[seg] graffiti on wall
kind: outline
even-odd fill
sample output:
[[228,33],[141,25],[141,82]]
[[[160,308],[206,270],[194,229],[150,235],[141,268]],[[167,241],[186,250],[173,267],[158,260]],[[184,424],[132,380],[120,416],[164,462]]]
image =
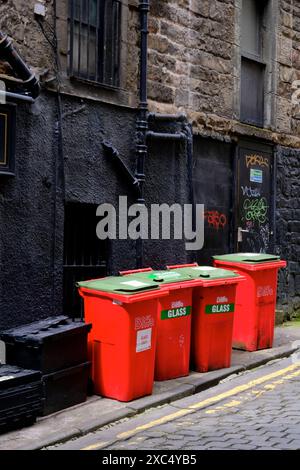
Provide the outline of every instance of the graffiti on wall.
[[245,196],[249,198],[254,198],[259,197],[261,196],[261,192],[260,188],[253,188],[250,186],[241,186],[241,188],[243,196]]
[[251,155],[247,155],[245,156],[247,169],[248,168],[251,166],[258,166],[268,168],[269,166],[269,159],[266,157],[261,156],[263,155],[252,154]]
[[208,211],[205,211],[204,216],[205,219],[210,227],[216,230],[223,229],[226,227],[227,223],[227,219],[226,215],[216,210],[212,210]]
[[260,225],[265,224],[268,218],[268,206],[267,199],[264,197],[257,199],[245,199],[243,205],[244,218],[247,221],[257,222]]

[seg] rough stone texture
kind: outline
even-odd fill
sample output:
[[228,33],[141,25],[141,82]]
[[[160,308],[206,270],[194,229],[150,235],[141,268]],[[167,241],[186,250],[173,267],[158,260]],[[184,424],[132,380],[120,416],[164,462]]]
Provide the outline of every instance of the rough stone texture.
[[[0,24],[1,30],[9,35],[14,40],[14,44],[21,53],[25,55],[27,61],[36,73],[41,73],[48,69],[53,71],[53,54],[50,46],[47,42],[43,35],[39,24],[35,21],[33,12],[34,8],[35,0],[5,0],[0,3]],[[47,13],[50,12],[50,21],[52,21],[52,0],[46,0],[45,3],[47,9]]]
[[[239,90],[235,84],[238,80],[239,70],[236,57],[239,53],[236,21],[241,5],[239,0],[186,1],[152,0],[151,5],[151,13],[149,43],[149,95],[151,110],[166,112],[186,111],[193,124],[194,130],[203,135],[225,134],[230,135],[253,135],[260,138],[262,134],[265,139],[288,146],[300,147],[299,128],[299,106],[292,104],[291,96],[293,92],[292,83],[300,78],[299,27],[300,3],[282,0],[278,1],[277,54],[274,58],[277,78],[277,91],[274,103],[268,112],[273,120],[272,109],[276,109],[276,124],[263,131],[255,128],[239,124],[236,120],[238,116],[235,104]],[[272,13],[272,21],[276,22],[276,14]]]
[[300,314],[300,191],[299,186],[300,170],[299,166],[300,152],[286,148],[280,148],[277,157],[278,164],[277,195],[276,228],[277,250],[281,257],[289,261],[287,268],[283,270],[279,273],[279,299],[286,316],[290,316],[296,313]]
[[278,102],[277,107],[282,109],[278,117],[278,130],[281,132],[287,132],[299,136],[300,134],[300,121],[299,104],[292,104],[291,95],[294,90],[293,83],[300,78],[300,53],[299,49],[300,31],[300,5],[299,1],[293,2],[289,0],[281,0],[280,4],[281,34],[279,42],[279,52],[278,56],[279,68],[278,93]]

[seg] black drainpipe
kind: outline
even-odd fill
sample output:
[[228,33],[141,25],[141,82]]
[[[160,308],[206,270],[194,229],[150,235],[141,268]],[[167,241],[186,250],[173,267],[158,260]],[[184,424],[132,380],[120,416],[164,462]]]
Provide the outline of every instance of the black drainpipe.
[[[189,202],[192,206],[193,210],[192,222],[193,230],[195,230],[195,201],[193,185],[193,132],[191,124],[189,124],[187,120],[187,116],[183,113],[179,114],[167,114],[149,113],[148,118],[149,122],[156,122],[173,121],[181,123],[181,132],[171,133],[166,133],[149,131],[146,136],[150,139],[166,140],[177,141],[186,141],[187,169],[188,177],[189,197]],[[190,261],[195,261],[195,253],[191,253]]]
[[[145,170],[145,160],[147,156],[147,137],[148,123],[147,119],[148,115],[147,90],[147,65],[148,43],[148,22],[149,0],[140,0],[139,3],[141,40],[140,47],[140,99],[138,116],[136,124],[137,143],[136,144],[136,168],[135,177],[137,181],[139,190],[138,193],[137,203],[142,205],[145,203],[144,194]],[[136,242],[136,265],[138,269],[144,266],[144,253],[143,240],[139,238]]]
[[[0,31],[0,58],[2,58],[9,63],[12,68],[16,74],[18,78],[22,80],[21,84],[25,92],[34,99],[36,99],[40,92],[40,87],[39,82],[35,76],[12,45],[12,41],[5,34]],[[17,93],[16,95],[11,97],[17,97]]]

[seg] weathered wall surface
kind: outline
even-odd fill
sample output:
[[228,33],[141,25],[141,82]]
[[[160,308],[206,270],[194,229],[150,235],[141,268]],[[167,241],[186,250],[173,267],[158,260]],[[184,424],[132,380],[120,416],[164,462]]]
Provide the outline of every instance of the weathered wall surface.
[[223,116],[228,118],[232,117],[233,87],[232,73],[233,69],[234,19],[233,1],[229,0],[223,2],[215,1],[203,1],[199,2],[186,0],[181,1],[153,0],[151,7],[151,13],[149,43],[150,66],[149,71],[149,98],[153,101],[152,106],[167,110],[173,111],[178,108],[185,109]]
[[292,95],[297,88],[295,81],[300,80],[300,51],[299,47],[300,41],[300,4],[299,0],[295,1],[289,0],[280,0],[280,30],[278,36],[278,81],[277,104],[277,126],[278,132],[288,133],[300,137],[300,108],[298,104],[293,104]]
[[149,97],[152,110],[174,112],[184,109],[193,123],[194,131],[204,135],[222,134],[255,136],[276,142],[281,142],[285,145],[300,146],[299,112],[292,104],[292,83],[299,78],[300,55],[299,48],[299,27],[300,1],[280,0],[271,4],[270,9],[277,5],[278,13],[270,11],[270,20],[272,24],[269,34],[273,34],[276,28],[277,48],[273,50],[270,60],[274,67],[275,81],[274,103],[270,105],[269,114],[275,112],[274,126],[270,124],[269,130],[262,130],[240,124],[238,108],[239,82],[239,39],[240,29],[236,26],[240,16],[241,0],[214,0],[208,1],[180,0],[153,0],[151,6],[149,45]]
[[[64,201],[96,204],[110,202],[117,206],[118,195],[130,195],[131,191],[103,151],[102,141],[106,140],[115,145],[128,165],[134,167],[134,143],[136,111],[132,109],[101,103],[101,95],[89,98],[88,86],[82,98],[62,96],[63,129],[63,156],[58,154],[58,101],[55,93],[44,90],[34,105],[17,104],[16,164],[16,177],[0,177],[0,329],[40,318],[62,313],[62,296],[64,221]],[[0,3],[0,29],[14,39],[14,43],[30,67],[39,75],[47,70],[46,79],[56,75],[53,51],[35,20],[33,13],[34,1],[16,1],[8,0]],[[111,243],[109,269],[113,272],[134,266],[135,254],[133,242]],[[52,1],[47,1],[47,23],[43,23],[48,36],[53,22]],[[65,194],[61,184],[65,177]],[[76,95],[76,91],[71,88],[69,93]]]
[[[1,259],[0,286],[0,329],[9,326],[56,314],[62,314],[63,236],[64,208],[60,176],[56,179],[56,172],[61,173],[61,166],[57,150],[57,101],[55,96],[43,93],[34,106],[18,105],[16,167],[16,176],[12,178],[0,177],[0,255]],[[64,122],[64,168],[66,184],[65,197],[66,202],[77,202],[95,204],[110,202],[117,206],[118,195],[130,194],[130,190],[117,173],[109,160],[104,154],[101,142],[108,139],[117,147],[124,158],[130,164],[135,126],[135,113],[130,111],[120,113],[120,109],[86,101],[84,108],[81,100],[66,97],[63,102]],[[134,266],[135,252],[133,243],[125,241],[112,246],[110,256],[110,267],[113,272]],[[56,206],[54,206],[55,194],[55,186],[57,187]]]
[[300,157],[300,152],[286,148],[279,148],[278,153],[277,211],[277,222],[276,226],[277,250],[281,257],[289,261],[286,269],[281,271],[279,277],[279,300],[284,310],[285,314],[291,315],[293,312],[300,313],[300,191],[299,187],[300,171],[300,167],[299,163]]
[[[8,34],[14,40],[14,44],[18,49],[25,56],[27,61],[37,74],[42,73],[49,68],[50,72],[53,68],[53,54],[50,46],[46,41],[42,33],[40,26],[34,18],[34,0],[2,0],[0,3],[0,27],[3,32]],[[46,0],[45,4],[49,13],[46,20],[53,24],[52,7],[52,0]]]
[[[0,282],[0,329],[56,314],[62,314],[64,218],[64,202],[91,204],[112,203],[117,209],[119,195],[128,195],[128,204],[135,202],[132,190],[103,149],[102,144],[104,140],[113,144],[118,150],[122,158],[134,173],[135,167],[135,129],[136,113],[135,109],[113,105],[118,99],[117,95],[103,96],[102,91],[88,87],[78,89],[68,84],[67,94],[62,95],[63,133],[63,156],[58,154],[58,102],[55,92],[44,90],[34,106],[19,104],[17,111],[16,176],[12,178],[0,177],[0,257],[1,261]],[[8,1],[1,5],[1,29],[16,39],[15,43],[26,61],[39,75],[45,68],[50,69],[47,78],[55,75],[52,50],[33,19],[33,2]],[[185,145],[174,146],[170,150],[167,142],[165,146],[164,161],[162,161],[161,144],[150,146],[150,156],[147,162],[146,198],[148,202],[167,202],[165,197],[168,192],[170,202],[188,203],[188,191],[186,183],[186,172]],[[167,263],[186,258],[183,242],[158,241],[145,244],[146,264],[162,267]],[[110,244],[108,272],[115,275],[119,270],[135,268],[135,243],[131,241],[116,241]],[[138,66],[136,27],[138,18],[134,0],[128,12],[129,20],[128,59],[131,63],[127,83],[127,93],[132,88],[137,94],[136,77]],[[52,4],[47,2],[47,21],[52,22],[51,13]],[[66,71],[62,64],[62,86],[65,87]],[[58,26],[60,32],[63,24],[59,16]],[[65,179],[65,192],[62,184]]]
[[[239,73],[236,21],[240,11],[241,0],[151,0],[149,46],[149,102],[151,111],[168,112],[186,111],[196,133],[206,137],[226,139],[228,146],[241,135],[261,138],[286,146],[278,155],[277,251],[289,262],[289,268],[280,275],[280,300],[287,312],[299,311],[299,219],[299,154],[292,149],[300,146],[300,107],[292,103],[293,83],[300,78],[300,0],[278,0],[280,6],[277,17],[277,48],[274,58],[276,89],[274,105],[274,127],[259,129],[239,123],[237,109]],[[62,312],[63,227],[64,213],[63,194],[60,187],[54,204],[57,169],[62,170],[58,155],[57,132],[58,107],[55,93],[44,91],[34,106],[18,105],[16,178],[0,178],[0,328]],[[72,82],[67,78],[67,0],[57,1],[58,13],[57,22],[61,67],[61,85],[64,92],[63,107],[65,198],[67,202],[94,203],[109,202],[116,204],[119,195],[129,195],[129,203],[134,201],[131,190],[104,153],[101,142],[107,140],[113,143],[133,171],[135,163],[134,138],[138,86],[139,46],[137,0],[129,0],[126,9],[126,32],[123,38],[122,90],[114,91]],[[186,147],[182,144],[151,142],[146,167],[145,195],[147,203],[189,203]],[[56,76],[53,51],[33,16],[34,0],[3,0],[0,4],[0,28],[11,36],[27,62],[37,74],[48,80]],[[145,264],[161,269],[165,264],[190,260],[182,242],[153,241],[145,243]],[[116,241],[111,244],[110,259],[111,273],[135,267],[135,247],[133,242]],[[49,34],[53,20],[53,0],[45,0],[47,14],[45,28]],[[206,146],[195,141],[195,151],[201,156]],[[200,164],[209,166],[208,150]],[[216,141],[210,139],[210,145],[217,148]],[[206,252],[205,262],[213,252]],[[219,169],[221,159],[216,154]],[[56,234],[54,247],[54,221]]]

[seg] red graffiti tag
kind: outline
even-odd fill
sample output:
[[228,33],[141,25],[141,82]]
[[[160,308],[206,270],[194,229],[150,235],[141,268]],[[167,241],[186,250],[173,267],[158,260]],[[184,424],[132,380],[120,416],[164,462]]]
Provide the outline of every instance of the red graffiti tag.
[[222,229],[227,225],[227,219],[226,215],[221,213],[217,211],[206,211],[204,215],[205,221],[206,219],[209,225],[209,226],[217,230]]

